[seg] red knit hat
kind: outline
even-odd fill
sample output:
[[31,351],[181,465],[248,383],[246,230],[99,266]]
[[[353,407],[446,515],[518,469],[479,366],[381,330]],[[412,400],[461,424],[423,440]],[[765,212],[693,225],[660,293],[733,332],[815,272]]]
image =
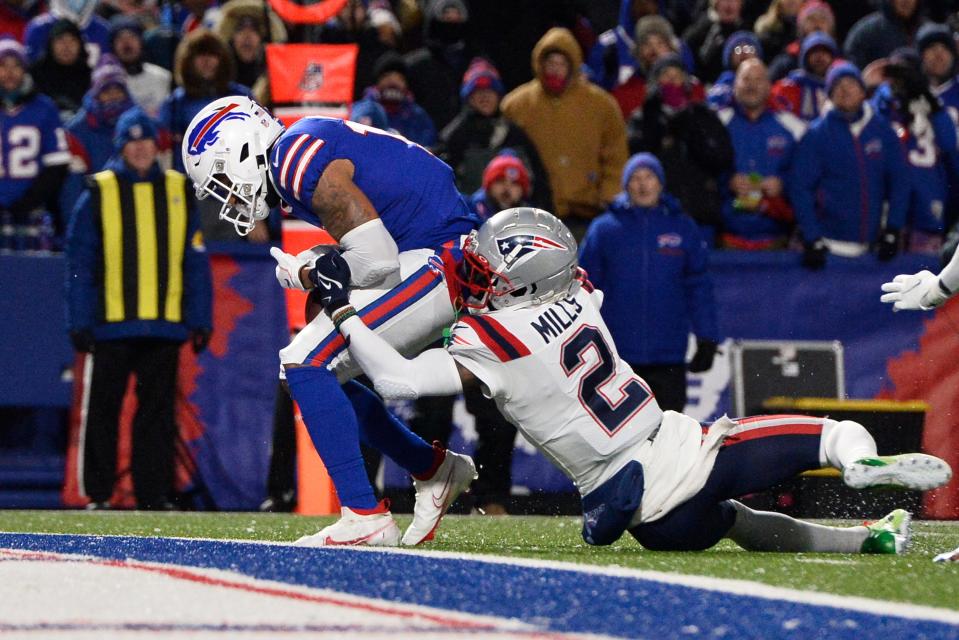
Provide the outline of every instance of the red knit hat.
[[503,154],[496,157],[486,166],[482,178],[482,187],[487,190],[496,181],[504,178],[512,182],[518,183],[522,188],[524,197],[528,197],[531,190],[531,182],[529,172],[521,160],[513,154]]

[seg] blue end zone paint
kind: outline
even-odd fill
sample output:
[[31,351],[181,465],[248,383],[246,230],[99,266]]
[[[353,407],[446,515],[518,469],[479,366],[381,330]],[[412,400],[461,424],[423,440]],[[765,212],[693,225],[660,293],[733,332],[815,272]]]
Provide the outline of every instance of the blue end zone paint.
[[0,534],[0,548],[90,555],[110,559],[126,559],[234,571],[260,579],[333,590],[373,598],[477,614],[517,619],[551,631],[595,633],[615,636],[659,638],[682,636],[741,638],[843,638],[866,633],[873,637],[894,637],[915,639],[959,639],[959,626],[933,621],[917,620],[711,591],[629,577],[596,575],[570,570],[517,566],[469,560],[336,549],[306,549],[287,546],[154,538]]

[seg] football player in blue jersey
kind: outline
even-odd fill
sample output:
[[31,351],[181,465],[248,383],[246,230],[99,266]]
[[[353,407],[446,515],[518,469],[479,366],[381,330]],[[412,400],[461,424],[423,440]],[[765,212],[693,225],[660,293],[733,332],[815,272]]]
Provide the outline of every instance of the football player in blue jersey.
[[26,71],[27,64],[26,51],[22,44],[12,38],[0,38],[0,211],[10,215],[11,221],[20,224],[26,223],[29,214],[37,209],[55,208],[57,195],[66,172],[70,158],[65,135],[61,127],[57,108],[49,97],[36,92],[31,78]]
[[[296,216],[331,233],[352,271],[350,301],[364,321],[400,351],[411,355],[438,339],[456,319],[455,301],[447,284],[446,267],[454,263],[463,241],[478,222],[456,189],[452,169],[425,149],[398,135],[348,121],[319,117],[301,119],[287,130],[261,106],[246,97],[234,96],[216,100],[200,111],[189,125],[182,149],[183,164],[197,186],[198,198],[211,196],[221,202],[220,218],[230,221],[243,236],[281,202]],[[389,413],[375,393],[351,379],[360,373],[332,319],[321,313],[280,352],[281,370],[318,452],[328,470],[342,506],[340,521],[300,541],[307,545],[361,544],[386,546],[399,544],[401,536],[385,502],[376,502],[360,453],[360,441],[385,453],[413,475],[417,494],[413,521],[402,537],[402,544],[413,545],[430,539],[446,508],[477,474],[471,459],[423,441]],[[341,286],[319,277],[313,263],[326,249],[318,247],[294,257],[274,247],[277,277],[283,287],[301,290]]]

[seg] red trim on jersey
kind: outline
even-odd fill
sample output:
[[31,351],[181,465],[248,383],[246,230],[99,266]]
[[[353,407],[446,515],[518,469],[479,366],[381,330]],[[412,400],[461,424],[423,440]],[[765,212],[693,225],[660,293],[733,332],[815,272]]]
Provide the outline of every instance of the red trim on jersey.
[[302,185],[302,181],[310,162],[311,162],[316,154],[325,144],[325,140],[317,139],[304,151],[303,156],[300,161],[295,173],[292,188],[292,192],[295,198],[300,199],[300,190]]
[[488,334],[483,326],[478,323],[474,317],[470,316],[466,316],[461,319],[463,323],[472,328],[482,343],[502,362],[510,361],[511,359],[504,349]]
[[283,162],[280,174],[280,187],[284,189],[288,189],[287,178],[290,167],[296,154],[309,137],[309,134],[301,134],[293,143],[287,152]]
[[531,352],[522,341],[509,331],[500,323],[491,317],[487,316],[482,318],[502,337],[517,351],[520,357],[528,356]]
[[757,428],[733,434],[727,437],[725,441],[725,446],[730,446],[748,441],[762,438],[789,435],[821,435],[823,427],[822,423],[813,424],[809,423],[795,423],[791,424]]
[[466,316],[461,320],[473,329],[479,338],[502,363],[530,355],[529,349],[517,338],[498,322],[487,316]]

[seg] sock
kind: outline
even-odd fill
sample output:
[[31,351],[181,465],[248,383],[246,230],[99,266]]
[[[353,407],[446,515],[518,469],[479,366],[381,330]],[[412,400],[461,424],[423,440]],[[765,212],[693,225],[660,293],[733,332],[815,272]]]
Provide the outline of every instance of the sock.
[[382,452],[411,474],[417,475],[429,470],[433,465],[436,454],[433,446],[411,431],[407,425],[387,410],[381,398],[365,386],[354,380],[343,384],[343,390],[354,408],[355,414],[359,421],[359,433],[364,443]]
[[877,456],[877,451],[875,441],[869,432],[859,423],[848,420],[841,421],[825,420],[823,427],[819,454],[820,462],[823,466],[829,466],[842,470],[848,465],[864,458]]
[[360,509],[374,509],[378,504],[367,476],[359,445],[359,431],[357,419],[352,406],[344,394],[334,374],[325,368],[305,366],[287,368],[286,377],[291,395],[298,405],[311,439],[331,478],[342,506]]
[[799,520],[780,513],[753,510],[738,502],[732,501],[736,511],[736,521],[726,536],[748,551],[789,552],[859,553],[863,543],[868,536],[868,530],[865,526],[845,527],[832,527]]

